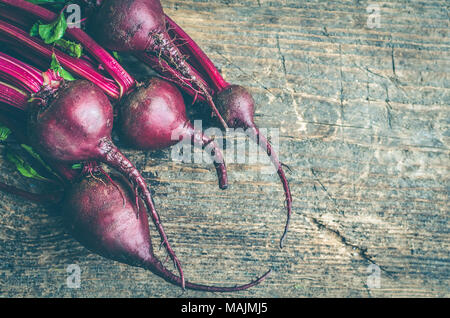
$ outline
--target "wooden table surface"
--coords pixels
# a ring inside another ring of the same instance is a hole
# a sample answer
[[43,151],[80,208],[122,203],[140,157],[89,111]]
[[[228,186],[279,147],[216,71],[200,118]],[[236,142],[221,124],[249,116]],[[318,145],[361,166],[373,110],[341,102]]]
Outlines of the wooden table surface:
[[[186,277],[194,282],[230,285],[248,282],[269,268],[274,272],[264,283],[250,290],[237,293],[215,294],[191,291],[184,292],[149,272],[107,260],[88,251],[66,233],[60,216],[49,208],[25,202],[10,195],[0,194],[0,296],[5,297],[400,297],[449,297],[449,291],[449,104],[449,4],[446,0],[415,1],[369,1],[377,7],[368,7],[368,1],[350,0],[335,1],[265,0],[162,0],[166,12],[192,36],[215,62],[227,80],[248,87],[257,102],[256,121],[261,128],[279,128],[279,149],[281,160],[291,168],[288,178],[292,187],[294,213],[285,248],[280,250],[277,244],[285,221],[282,188],[275,173],[269,173],[256,164],[228,164],[231,188],[223,192],[217,188],[214,170],[209,164],[186,164],[173,162],[170,150],[148,153],[125,149],[125,153],[136,163],[153,188],[155,201],[171,242],[183,264]],[[15,172],[11,164],[0,158],[0,172],[3,179],[22,187],[30,187],[30,182]],[[66,269],[72,263],[81,268],[81,286],[77,289],[68,288]]]

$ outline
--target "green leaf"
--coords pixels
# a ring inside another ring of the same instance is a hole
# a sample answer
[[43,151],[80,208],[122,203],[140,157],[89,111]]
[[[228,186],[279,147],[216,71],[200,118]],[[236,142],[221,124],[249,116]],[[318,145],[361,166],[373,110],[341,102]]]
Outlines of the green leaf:
[[72,56],[72,57],[79,58],[82,56],[83,50],[81,45],[79,44],[62,38],[56,41],[55,44],[59,46],[65,52]]
[[0,141],[4,141],[8,138],[11,133],[11,131],[8,127],[2,126],[0,126]]
[[55,71],[56,72],[64,79],[70,81],[74,81],[75,79],[70,73],[63,69],[58,60],[57,59],[56,55],[53,53],[52,55],[52,59],[50,67],[50,69]]
[[36,37],[39,36],[39,25],[43,24],[39,21],[34,24],[33,25],[30,31],[30,36]]
[[63,13],[61,13],[58,18],[53,22],[49,24],[40,24],[38,27],[38,32],[40,36],[44,41],[46,44],[50,44],[54,43],[59,40],[63,37],[67,28],[67,23],[65,17]]
[[83,168],[83,164],[80,163],[76,164],[72,165],[72,167],[70,167],[74,170],[78,170]]
[[8,160],[14,164],[19,172],[24,176],[28,178],[30,178],[42,181],[48,181],[48,179],[42,176],[31,167],[24,159],[20,157],[9,149],[10,148],[7,148],[6,157]]
[[[70,41],[65,39],[61,37],[50,43],[53,43],[60,47],[64,52],[74,57],[79,58],[82,56],[83,49],[82,48],[81,44]],[[45,25],[40,21],[39,21],[34,24],[30,30],[30,36],[39,37],[40,37],[45,40],[42,36],[40,32],[41,28],[46,28],[51,25]],[[63,33],[62,35],[64,35],[65,29]],[[46,39],[49,40],[49,38]]]
[[115,59],[120,63],[122,63],[122,59],[120,55],[119,56],[118,52],[114,51],[112,51],[112,54]]
[[21,147],[29,154],[41,164],[46,170],[55,175],[57,174],[52,170],[50,166],[49,167],[43,159],[42,159],[40,155],[33,150],[33,148],[25,144],[21,144]]

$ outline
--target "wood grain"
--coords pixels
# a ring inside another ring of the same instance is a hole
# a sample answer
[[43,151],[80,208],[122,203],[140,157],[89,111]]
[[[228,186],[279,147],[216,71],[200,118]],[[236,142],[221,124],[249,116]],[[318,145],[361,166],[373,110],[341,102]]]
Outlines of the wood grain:
[[[196,282],[229,285],[248,282],[270,267],[275,271],[264,283],[250,290],[231,294],[213,294],[189,291],[184,293],[149,272],[106,260],[90,253],[66,234],[59,216],[50,209],[27,203],[8,195],[0,194],[0,295],[4,297],[205,297],[229,296],[252,297],[449,297],[449,291],[449,104],[449,74],[450,50],[448,1],[370,1],[380,7],[380,28],[367,27],[369,1],[228,0],[163,0],[166,12],[190,34],[216,63],[228,81],[249,87],[258,105],[256,119],[260,127],[280,129],[280,157],[293,171],[288,175],[294,198],[294,214],[285,249],[279,250],[278,243],[285,219],[282,189],[275,173],[267,174],[255,164],[228,164],[231,189],[219,191],[213,168],[206,164],[182,164],[171,161],[170,150],[146,154],[124,149],[152,185],[157,206],[171,242],[183,264],[187,279]],[[82,271],[81,289],[68,289],[66,283],[68,264],[78,264]],[[23,187],[29,186],[6,161],[0,161],[0,172],[3,178]],[[380,287],[374,288],[367,282],[373,268],[380,268]]]

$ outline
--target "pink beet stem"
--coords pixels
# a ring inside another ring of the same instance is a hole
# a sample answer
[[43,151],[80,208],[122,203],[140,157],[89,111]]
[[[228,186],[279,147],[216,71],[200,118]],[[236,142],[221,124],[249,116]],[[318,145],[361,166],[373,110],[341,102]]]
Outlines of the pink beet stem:
[[[49,65],[47,60],[40,58],[36,53],[29,50],[25,50],[19,46],[13,41],[9,38],[7,38],[0,34],[0,41],[9,45],[8,49],[14,52],[14,54],[21,57],[24,61],[33,65],[37,67],[42,70],[47,69]],[[83,56],[76,61],[82,65],[87,69],[97,70],[97,66],[93,64],[91,59],[90,61],[88,56]],[[106,82],[109,82],[112,87],[116,85],[114,80],[110,78],[105,77],[102,79]]]
[[26,89],[29,93],[37,93],[41,88],[44,83],[43,77],[41,72],[35,68],[28,65],[20,61],[1,52],[0,53],[0,78],[22,88],[22,89]]
[[177,38],[183,41],[182,49],[187,50],[190,57],[194,57],[194,59],[197,64],[202,66],[202,71],[206,73],[213,84],[216,91],[220,91],[229,86],[230,84],[225,81],[218,70],[214,64],[210,59],[190,36],[179,26],[166,14],[166,20],[170,28]]
[[13,39],[2,34],[0,34],[0,43],[4,44],[7,48],[8,52],[21,57],[22,61],[40,69],[41,70],[48,69],[49,64],[46,60],[34,53],[29,50],[25,50],[21,47],[17,45],[17,41],[13,40]]
[[4,82],[0,82],[0,102],[11,106],[21,111],[25,111],[28,100],[30,97],[28,93],[17,88]]
[[[13,8],[5,7],[0,10],[0,17],[7,22],[24,30],[26,30],[31,27],[30,22],[29,24],[30,19],[27,19],[23,12],[17,12],[17,9]],[[101,64],[97,64],[92,58],[84,54],[79,59],[80,63],[85,63],[89,67],[100,70],[104,70],[104,68]],[[25,52],[17,52],[18,54],[28,58],[30,58],[30,54],[26,54],[29,52]],[[35,59],[33,62],[37,65],[42,65],[42,59]],[[8,41],[14,50],[14,42]],[[8,40],[4,39],[5,43]],[[11,16],[14,17],[12,20]],[[47,68],[46,66],[42,68]]]
[[0,18],[10,23],[25,29],[27,29],[31,28],[33,24],[35,19],[32,18],[27,15],[21,10],[15,8],[3,6],[1,7],[0,8]]
[[[116,81],[119,87],[119,98],[120,98],[135,86],[135,81],[115,59],[104,49],[99,45],[88,35],[82,30],[78,28],[68,28],[66,32],[71,38],[81,43],[86,50],[101,64],[102,64],[107,71]],[[47,22],[52,22],[58,18],[58,15],[38,5],[33,4],[24,0],[0,0],[0,3],[4,3],[16,8],[19,8],[32,15]]]
[[0,33],[12,39],[15,39],[19,44],[31,49],[50,60],[54,52],[59,62],[66,68],[79,76],[87,79],[97,85],[107,94],[114,99],[119,99],[120,94],[118,87],[110,82],[111,81],[103,76],[94,69],[88,67],[85,63],[81,63],[78,59],[71,57],[64,53],[50,46],[45,44],[40,40],[32,37],[22,30],[3,21],[0,21]]

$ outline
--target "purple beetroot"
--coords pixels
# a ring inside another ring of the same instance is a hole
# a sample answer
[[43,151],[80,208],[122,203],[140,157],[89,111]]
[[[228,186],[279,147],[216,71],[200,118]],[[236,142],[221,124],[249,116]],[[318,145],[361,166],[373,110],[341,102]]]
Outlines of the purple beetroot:
[[96,12],[95,17],[91,19],[90,29],[93,36],[101,45],[111,50],[119,52],[126,52],[139,55],[143,53],[156,56],[159,60],[167,62],[167,67],[171,69],[179,75],[175,80],[179,85],[186,85],[191,88],[194,87],[198,93],[202,94],[223,126],[227,125],[219,113],[209,92],[203,81],[200,80],[191,66],[186,62],[185,58],[168,34],[165,15],[161,4],[159,0],[115,0],[113,1],[89,1],[93,4],[98,5]]
[[[282,165],[268,140],[261,134],[254,122],[254,100],[250,93],[244,87],[236,85],[232,85],[225,81],[219,71],[210,59],[188,34],[169,17],[166,16],[167,24],[173,41],[188,58],[187,61],[197,67],[194,70],[204,82],[208,83],[208,88],[215,93],[214,100],[218,109],[227,125],[231,128],[241,128],[246,130],[250,129],[250,135],[261,148],[265,150],[276,168],[284,189],[287,212],[287,219],[284,231],[280,241],[280,247],[283,247],[284,241],[287,234],[290,220],[292,213],[292,198],[289,185],[284,172]],[[192,91],[187,89],[186,86],[181,86],[188,94],[192,95]],[[160,67],[153,61],[154,67],[161,73]],[[170,72],[161,72],[166,76],[173,77]]]
[[248,131],[249,135],[261,148],[265,150],[267,154],[276,168],[284,189],[286,199],[287,219],[284,232],[280,241],[280,247],[282,247],[287,233],[292,212],[292,198],[289,185],[284,172],[281,162],[280,162],[276,153],[264,135],[261,134],[254,122],[254,100],[252,96],[244,87],[236,85],[230,85],[215,96],[217,106],[223,117],[230,127],[237,128],[242,128]]
[[[182,285],[182,280],[167,269],[158,259],[153,252],[149,230],[147,217],[145,213],[138,219],[134,217],[138,210],[133,192],[127,181],[119,176],[112,175],[112,180],[101,173],[96,176],[87,176],[72,186],[67,192],[62,204],[65,218],[72,235],[90,250],[107,258],[131,265],[140,267],[150,270],[171,283]],[[271,272],[269,271],[255,281],[245,285],[230,287],[221,287],[209,286],[185,282],[185,288],[213,292],[227,292],[243,290],[259,284]],[[142,205],[142,200],[138,204]]]
[[[108,175],[93,162],[90,170],[85,170],[82,176],[62,173],[65,179],[64,195],[59,192],[47,194],[35,194],[12,187],[0,182],[0,191],[7,192],[36,203],[59,204],[67,227],[73,236],[84,246],[93,252],[110,259],[134,266],[142,267],[155,273],[169,282],[195,290],[214,292],[232,292],[250,288],[260,283],[270,274],[270,270],[254,281],[244,285],[229,287],[221,287],[204,285],[185,282],[179,277],[175,275],[164,266],[153,252],[148,222],[147,214],[143,213],[139,218],[134,217],[140,210],[145,209],[145,204],[140,198],[136,199],[132,184],[123,175],[115,174]],[[19,141],[28,143],[28,139],[20,128],[21,124],[15,121],[0,116],[0,122],[7,125]],[[57,162],[52,162],[51,166],[59,171]]]
[[144,179],[136,168],[120,151],[111,140],[111,134],[113,126],[113,108],[107,97],[97,85],[85,80],[77,80],[72,82],[66,82],[55,91],[48,91],[44,89],[35,96],[32,103],[29,107],[28,129],[31,145],[41,154],[53,160],[66,163],[73,163],[91,161],[98,161],[103,162],[120,172],[133,182],[137,193],[140,192],[169,254],[175,263],[183,279],[183,275],[180,264],[168,241],[153,203],[150,192]]
[[219,179],[219,186],[222,190],[227,188],[227,175],[224,160],[221,152],[217,145],[213,140],[194,128],[187,118],[185,105],[183,97],[177,87],[167,81],[157,78],[152,78],[127,97],[121,103],[119,117],[119,124],[122,136],[126,139],[128,143],[140,149],[147,150],[154,150],[167,148],[183,140],[189,140],[195,145],[203,149],[208,148],[213,158]]
[[[66,32],[70,38],[77,41],[82,44],[84,49],[89,52],[92,57],[99,62],[102,66],[115,80],[118,86],[117,97],[121,97],[134,87],[135,81],[115,59],[103,48],[99,45],[88,35],[80,28],[75,27],[73,28],[67,28]],[[57,14],[42,7],[25,0],[0,0],[0,3],[16,9],[22,10],[28,14],[33,16],[40,20],[45,21],[49,23],[54,21],[58,18]],[[19,23],[21,23],[23,19],[21,17],[17,17],[17,12],[2,8],[6,12],[5,15],[13,18],[17,18]]]

